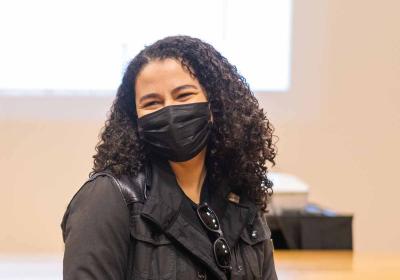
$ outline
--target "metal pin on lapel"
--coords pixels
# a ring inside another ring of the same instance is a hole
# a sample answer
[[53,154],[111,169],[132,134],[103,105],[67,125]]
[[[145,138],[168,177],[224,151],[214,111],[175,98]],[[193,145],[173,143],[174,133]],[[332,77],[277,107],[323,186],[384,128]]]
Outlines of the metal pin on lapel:
[[228,195],[228,200],[234,203],[238,204],[240,200],[240,196],[237,195],[237,194],[230,192]]

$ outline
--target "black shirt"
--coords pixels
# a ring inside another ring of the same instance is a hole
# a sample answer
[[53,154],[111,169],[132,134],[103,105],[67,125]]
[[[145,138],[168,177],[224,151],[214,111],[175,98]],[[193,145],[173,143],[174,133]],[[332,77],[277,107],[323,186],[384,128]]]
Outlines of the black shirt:
[[184,192],[179,185],[175,186],[182,192],[184,199],[182,203],[183,210],[185,215],[188,217],[188,221],[192,223],[195,226],[201,231],[205,231],[205,228],[203,227],[201,222],[197,214],[197,207],[203,203],[205,202],[210,203],[211,193],[211,188],[209,180],[207,173],[201,189],[199,205],[196,203],[189,198]]

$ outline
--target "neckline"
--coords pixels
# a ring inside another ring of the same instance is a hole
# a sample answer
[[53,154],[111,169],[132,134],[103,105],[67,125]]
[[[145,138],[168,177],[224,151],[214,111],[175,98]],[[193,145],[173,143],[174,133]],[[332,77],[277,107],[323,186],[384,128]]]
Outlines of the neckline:
[[173,180],[174,184],[174,185],[181,193],[184,197],[187,201],[188,200],[193,207],[198,207],[205,199],[209,199],[209,194],[210,190],[209,185],[209,172],[210,171],[206,170],[206,174],[204,179],[203,182],[200,193],[200,198],[199,205],[195,202],[188,196],[186,194],[181,187],[178,182],[176,178],[176,176],[172,168],[167,160],[160,157],[154,156],[151,160],[157,162],[154,162],[168,173],[169,173]]
[[193,207],[197,207],[203,203],[203,202],[208,200],[209,198],[209,191],[208,172],[206,172],[206,174],[202,184],[200,194],[199,203],[194,202],[183,190],[176,181],[176,186],[183,195],[187,201],[191,202],[190,203]]

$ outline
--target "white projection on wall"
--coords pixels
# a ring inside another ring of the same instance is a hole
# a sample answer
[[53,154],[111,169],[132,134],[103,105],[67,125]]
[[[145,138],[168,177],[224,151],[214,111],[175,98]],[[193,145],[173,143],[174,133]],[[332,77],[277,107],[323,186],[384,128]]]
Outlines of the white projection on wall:
[[199,38],[211,44],[234,65],[245,78],[253,91],[261,92],[276,91],[287,91],[290,85],[291,23],[291,0],[262,1],[194,0],[124,1],[120,0],[106,1],[53,1],[14,1],[1,1],[0,8],[0,90],[8,89],[25,90],[97,90],[116,90],[120,82],[127,63],[144,47],[163,37],[171,35],[187,35]]

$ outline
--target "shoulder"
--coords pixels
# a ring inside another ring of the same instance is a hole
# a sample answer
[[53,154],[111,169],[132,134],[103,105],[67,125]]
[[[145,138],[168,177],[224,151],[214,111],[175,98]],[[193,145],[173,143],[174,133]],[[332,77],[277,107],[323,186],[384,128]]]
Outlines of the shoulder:
[[69,205],[71,207],[75,205],[79,204],[83,201],[86,203],[94,202],[96,204],[100,206],[101,202],[119,201],[120,203],[124,203],[124,199],[114,180],[111,176],[102,175],[98,176],[94,176],[86,180],[80,188],[76,192],[71,199]]
[[107,195],[112,195],[121,197],[125,204],[128,205],[134,202],[145,200],[146,184],[147,176],[144,171],[140,171],[135,175],[124,174],[119,176],[114,175],[111,170],[107,170],[99,172],[96,172],[90,176],[82,186],[75,194],[71,201],[90,195],[94,199],[103,197],[107,197]]
[[64,214],[61,225],[63,241],[65,245],[64,254],[63,270],[64,279],[83,279],[90,275],[95,279],[121,279],[125,278],[126,269],[128,261],[128,252],[130,244],[130,218],[129,211],[119,190],[113,181],[111,176],[98,176],[88,178],[76,192],[71,199]]
[[114,182],[112,177],[103,175],[89,178],[83,184],[75,193],[70,200],[62,218],[61,225],[64,239],[67,229],[67,228],[76,227],[93,226],[105,222],[109,223],[117,222],[116,218],[120,219],[124,219],[124,223],[129,221],[129,212],[122,194]]
[[254,238],[259,241],[264,240],[269,240],[271,237],[271,231],[269,225],[268,226],[267,216],[266,212],[260,209],[258,209],[253,220],[253,221],[250,226],[251,231],[257,233],[258,238]]

